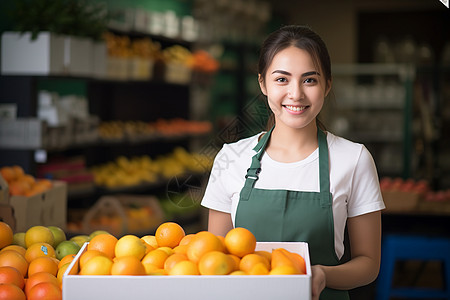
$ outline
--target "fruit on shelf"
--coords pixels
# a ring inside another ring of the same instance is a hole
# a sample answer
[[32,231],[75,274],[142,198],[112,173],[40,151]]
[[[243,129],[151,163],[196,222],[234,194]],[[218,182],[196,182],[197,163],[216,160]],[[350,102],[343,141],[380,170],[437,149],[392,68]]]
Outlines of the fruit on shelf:
[[144,156],[128,158],[124,156],[120,156],[114,161],[101,165],[92,167],[91,171],[94,175],[95,181],[98,186],[102,186],[108,188],[119,188],[137,186],[141,184],[155,183],[161,178],[169,178],[183,174],[187,172],[208,172],[212,165],[212,158],[202,154],[187,152],[183,147],[176,147],[172,153],[152,159],[148,156]]
[[25,173],[22,167],[17,165],[11,166],[4,166],[0,168],[0,173],[1,175],[8,185],[9,189],[9,194],[12,196],[25,196],[30,197],[44,192],[49,190],[52,186],[52,182],[47,179],[37,179],[33,176]]

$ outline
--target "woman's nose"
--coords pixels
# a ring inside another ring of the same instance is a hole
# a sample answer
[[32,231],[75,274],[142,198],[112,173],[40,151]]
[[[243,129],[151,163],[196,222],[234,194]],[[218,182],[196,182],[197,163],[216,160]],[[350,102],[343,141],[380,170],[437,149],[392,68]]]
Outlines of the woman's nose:
[[303,92],[300,86],[296,84],[294,84],[290,86],[288,92],[288,96],[290,99],[297,100],[302,98],[303,96]]

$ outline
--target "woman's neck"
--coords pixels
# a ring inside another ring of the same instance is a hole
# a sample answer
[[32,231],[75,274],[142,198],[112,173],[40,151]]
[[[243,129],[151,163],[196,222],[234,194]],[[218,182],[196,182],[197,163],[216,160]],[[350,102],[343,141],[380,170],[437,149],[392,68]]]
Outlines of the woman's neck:
[[266,150],[269,156],[276,161],[288,163],[293,162],[300,161],[306,158],[317,149],[318,145],[317,132],[317,127],[315,122],[306,127],[298,129],[288,127],[281,123],[275,126],[269,141],[269,144]]

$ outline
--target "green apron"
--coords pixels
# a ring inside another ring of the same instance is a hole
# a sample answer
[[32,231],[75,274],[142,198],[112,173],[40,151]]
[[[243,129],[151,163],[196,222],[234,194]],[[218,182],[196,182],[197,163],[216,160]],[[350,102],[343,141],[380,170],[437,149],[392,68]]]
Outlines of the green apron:
[[[273,128],[264,135],[254,149],[257,153],[253,156],[251,165],[247,172],[245,183],[241,191],[235,219],[235,227],[244,227],[253,232],[258,241],[303,242],[308,242],[311,264],[336,265],[340,263],[335,251],[334,238],[334,226],[332,206],[332,196],[330,192],[328,147],[325,133],[318,129],[319,157],[320,192],[295,191],[287,190],[270,190],[254,188],[255,183],[261,170],[260,161],[272,132]],[[321,294],[320,299],[344,300],[349,298],[347,291],[325,288]]]

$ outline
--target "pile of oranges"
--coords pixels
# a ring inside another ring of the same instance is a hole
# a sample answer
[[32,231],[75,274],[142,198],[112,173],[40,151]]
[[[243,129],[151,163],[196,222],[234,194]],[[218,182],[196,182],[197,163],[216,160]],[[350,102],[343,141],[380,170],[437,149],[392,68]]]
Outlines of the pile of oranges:
[[20,241],[16,239],[10,226],[6,223],[0,221],[0,300],[8,299],[9,300],[39,300],[44,299],[49,300],[56,299],[54,300],[62,299],[62,278],[65,271],[75,256],[74,254],[67,255],[60,260],[56,259],[55,242],[54,234],[48,227],[40,226],[33,226],[24,233]]
[[[256,237],[249,230],[242,228],[235,228],[229,231],[225,237],[218,236],[206,231],[201,231],[194,234],[187,234],[179,224],[172,222],[165,222],[158,227],[154,235],[143,236],[127,235],[118,238],[106,232],[99,232],[90,238],[89,243],[71,269],[69,275],[238,275],[283,275],[306,274],[306,266],[303,257],[296,253],[280,248],[270,251],[256,251]],[[23,237],[22,245],[16,241],[15,235],[8,224],[0,221],[0,300],[44,300],[62,299],[62,283],[63,275],[76,256],[74,252],[59,259],[56,258],[52,232],[42,225],[29,228]]]
[[9,192],[11,196],[25,196],[29,197],[38,194],[42,193],[48,190],[52,187],[52,182],[47,179],[37,179],[33,176],[24,172],[23,168],[17,165],[12,166],[5,166],[0,168],[0,173],[9,186]]
[[206,231],[186,235],[184,230],[179,224],[172,222],[166,222],[159,226],[154,235],[148,235],[140,238],[133,235],[126,235],[118,239],[109,234],[100,234],[91,239],[85,252],[80,256],[79,265],[75,266],[74,273],[81,275],[277,275],[306,274],[306,267],[304,259],[300,255],[281,248],[271,251],[255,251],[256,245],[256,238],[249,230],[242,228],[234,228],[224,237],[218,236]]

